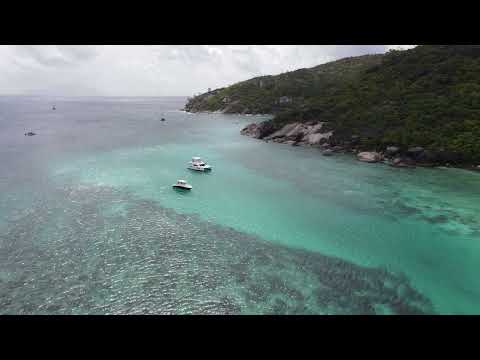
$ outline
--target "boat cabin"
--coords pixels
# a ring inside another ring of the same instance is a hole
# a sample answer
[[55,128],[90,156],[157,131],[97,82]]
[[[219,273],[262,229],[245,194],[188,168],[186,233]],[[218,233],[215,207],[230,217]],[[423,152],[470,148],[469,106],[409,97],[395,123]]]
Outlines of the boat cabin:
[[198,165],[202,166],[206,165],[204,161],[199,157],[193,157],[191,163],[194,165]]

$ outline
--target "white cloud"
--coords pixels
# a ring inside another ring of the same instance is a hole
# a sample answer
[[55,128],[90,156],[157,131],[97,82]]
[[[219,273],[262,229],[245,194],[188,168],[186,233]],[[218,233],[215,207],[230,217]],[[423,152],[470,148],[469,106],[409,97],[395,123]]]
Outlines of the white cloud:
[[369,53],[381,53],[393,48],[409,48],[413,45],[169,45],[147,46],[127,45],[83,46],[69,45],[55,46],[27,45],[11,46],[0,46],[0,94],[26,94],[79,95],[145,96],[188,95],[211,88],[221,87],[259,75],[273,74],[305,67],[309,67],[344,57],[361,55]]

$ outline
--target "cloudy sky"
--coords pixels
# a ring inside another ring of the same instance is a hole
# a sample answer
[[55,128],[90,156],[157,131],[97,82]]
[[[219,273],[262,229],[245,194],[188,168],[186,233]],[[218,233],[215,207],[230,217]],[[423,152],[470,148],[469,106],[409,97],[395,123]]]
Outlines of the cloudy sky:
[[310,67],[344,57],[375,53],[382,53],[393,48],[410,48],[414,45],[157,45],[153,46],[135,45],[73,45],[49,46],[35,45],[2,45],[0,49],[0,94],[32,94],[87,96],[99,95],[104,96],[189,96],[207,89],[220,87],[261,75],[270,75],[305,67]]

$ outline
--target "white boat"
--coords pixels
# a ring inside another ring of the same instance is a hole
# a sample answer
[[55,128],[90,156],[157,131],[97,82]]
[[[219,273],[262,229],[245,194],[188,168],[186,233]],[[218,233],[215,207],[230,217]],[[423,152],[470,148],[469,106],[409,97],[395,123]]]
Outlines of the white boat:
[[183,189],[187,190],[191,190],[192,188],[193,187],[184,180],[177,180],[176,184],[172,185],[175,188]]
[[199,157],[193,157],[189,164],[188,168],[192,170],[199,171],[207,171],[212,170],[211,166],[207,164]]

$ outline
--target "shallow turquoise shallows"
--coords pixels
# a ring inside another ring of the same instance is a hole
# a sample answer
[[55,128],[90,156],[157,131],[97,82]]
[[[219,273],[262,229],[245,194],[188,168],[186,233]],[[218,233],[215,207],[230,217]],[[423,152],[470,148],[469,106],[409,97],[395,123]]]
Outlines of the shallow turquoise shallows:
[[[267,143],[239,135],[242,126],[265,118],[214,114],[189,114],[178,110],[185,99],[153,98],[147,99],[56,99],[56,115],[39,109],[49,101],[42,99],[17,99],[19,110],[9,101],[7,110],[39,124],[38,136],[8,145],[12,152],[23,153],[22,163],[4,159],[14,175],[4,176],[0,185],[10,191],[2,196],[1,255],[5,265],[0,274],[0,282],[5,283],[3,313],[156,313],[405,314],[480,314],[480,282],[476,273],[480,258],[480,174],[454,169],[395,169],[382,164],[362,164],[349,155],[323,157],[317,149]],[[200,156],[214,168],[210,173],[199,173],[186,169],[192,156]],[[174,191],[171,184],[182,178],[194,186],[190,192]]]

